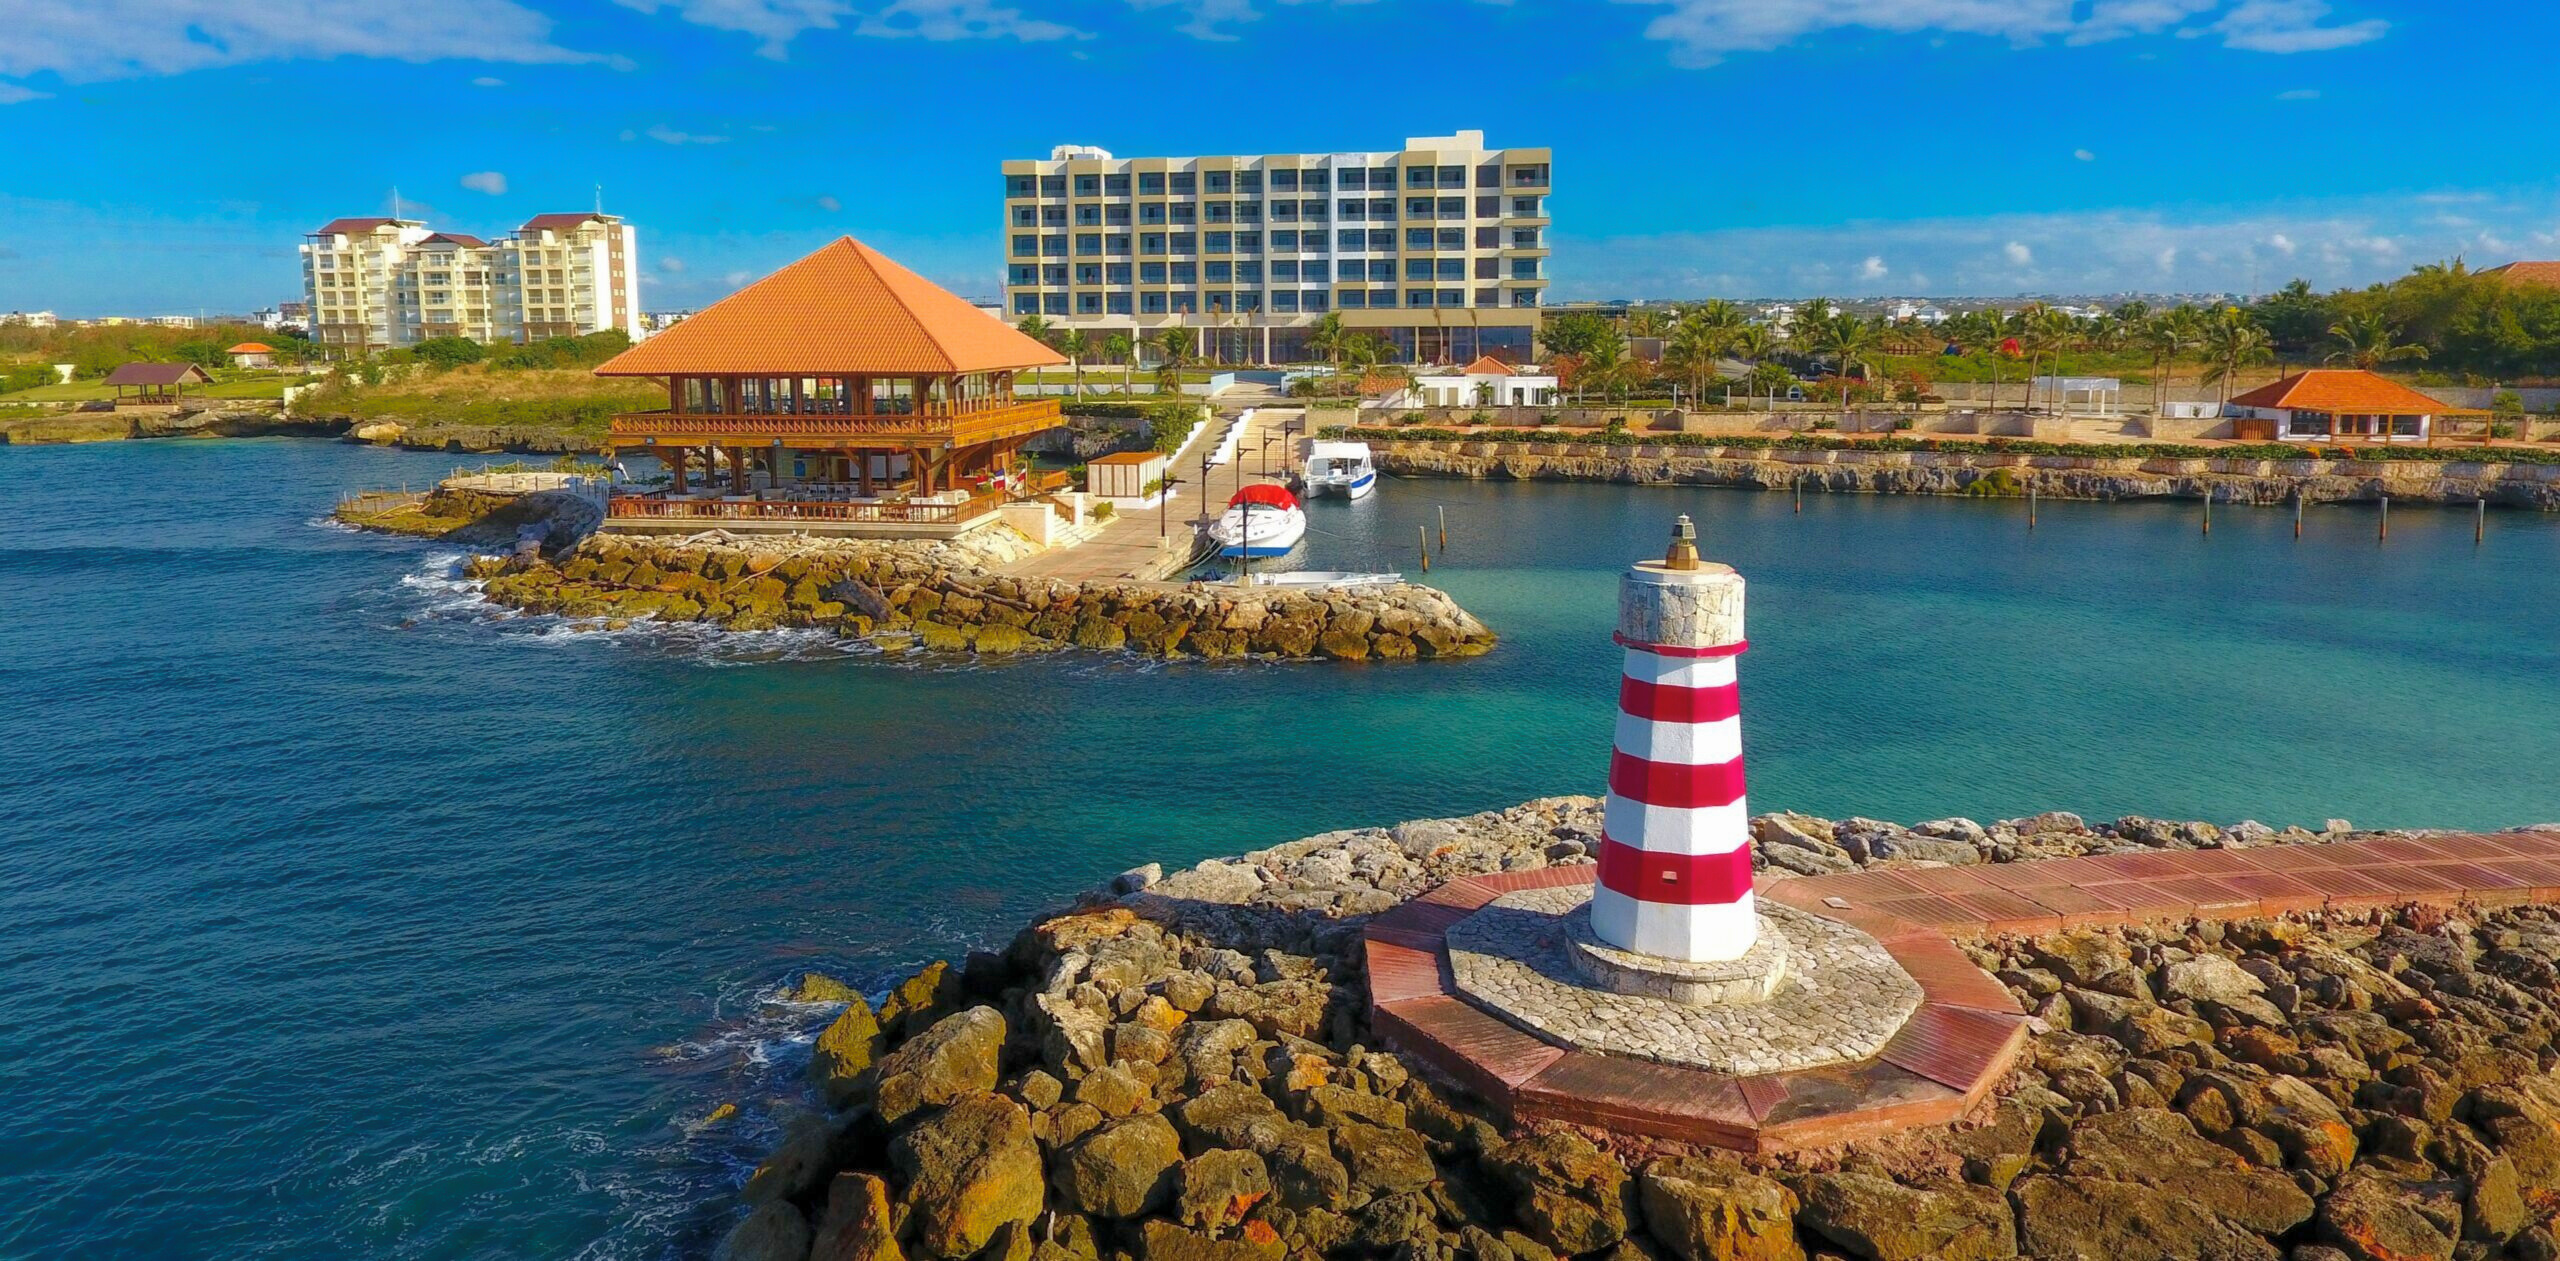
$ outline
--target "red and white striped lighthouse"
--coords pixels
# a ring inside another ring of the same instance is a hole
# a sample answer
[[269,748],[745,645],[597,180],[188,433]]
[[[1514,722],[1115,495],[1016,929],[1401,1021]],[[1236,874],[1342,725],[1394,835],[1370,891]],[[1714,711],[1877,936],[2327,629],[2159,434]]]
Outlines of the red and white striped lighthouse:
[[1617,640],[1626,650],[1597,884],[1591,904],[1591,929],[1609,946],[1688,963],[1738,960],[1753,947],[1757,936],[1735,660],[1744,649],[1744,580],[1730,567],[1698,560],[1691,520],[1681,516],[1667,558],[1634,566],[1622,578]]

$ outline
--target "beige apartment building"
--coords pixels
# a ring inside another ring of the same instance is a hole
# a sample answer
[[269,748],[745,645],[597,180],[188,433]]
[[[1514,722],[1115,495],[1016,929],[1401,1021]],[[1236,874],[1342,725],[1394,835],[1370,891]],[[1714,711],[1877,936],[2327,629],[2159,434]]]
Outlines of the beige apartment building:
[[437,337],[458,336],[485,343],[526,342],[620,328],[636,341],[643,336],[639,305],[636,230],[619,217],[598,213],[538,214],[512,233],[492,241],[467,234],[432,231],[421,221],[393,218],[341,218],[310,234],[300,248],[311,335],[321,345],[353,351],[400,348]]
[[1144,339],[1174,327],[1192,329],[1205,359],[1228,364],[1307,362],[1306,331],[1330,314],[1388,339],[1407,363],[1463,363],[1489,353],[1517,362],[1530,360],[1547,286],[1551,149],[1487,149],[1481,130],[1409,139],[1400,151],[1121,159],[1091,147],[1060,146],[1049,159],[1004,161],[1005,311],[1015,321],[1036,314],[1053,326]]

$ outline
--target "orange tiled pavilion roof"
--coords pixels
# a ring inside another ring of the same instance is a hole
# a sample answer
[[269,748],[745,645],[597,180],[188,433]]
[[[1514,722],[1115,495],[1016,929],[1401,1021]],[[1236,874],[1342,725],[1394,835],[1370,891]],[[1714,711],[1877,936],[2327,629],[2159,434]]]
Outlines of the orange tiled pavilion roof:
[[243,342],[227,349],[225,354],[274,354],[274,348],[266,344],[258,342]]
[[2518,261],[2486,269],[2479,274],[2486,276],[2496,276],[2506,281],[2560,287],[2560,261]]
[[2236,406],[2315,411],[2336,414],[2396,415],[2434,415],[2453,410],[2447,404],[2368,371],[2357,369],[2318,369],[2301,372],[2231,398],[2230,402]]
[[1513,369],[1506,363],[1490,355],[1481,355],[1462,369],[1460,374],[1469,376],[1480,375],[1508,376],[1512,374]]
[[997,371],[1065,364],[1065,357],[850,237],[843,237],[670,327],[595,369],[598,376],[736,375],[924,375]]

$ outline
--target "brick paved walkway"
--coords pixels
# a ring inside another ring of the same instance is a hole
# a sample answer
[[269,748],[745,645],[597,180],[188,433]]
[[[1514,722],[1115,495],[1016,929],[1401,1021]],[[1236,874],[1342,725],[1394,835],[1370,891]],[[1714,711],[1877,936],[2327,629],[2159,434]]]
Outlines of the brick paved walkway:
[[1507,892],[1591,882],[1596,868],[1579,866],[1457,879],[1372,919],[1365,930],[1372,1021],[1386,1040],[1517,1120],[1548,1119],[1756,1152],[1796,1150],[1961,1118],[2003,1077],[2027,1041],[2027,1019],[2008,990],[1973,964],[1953,939],[2046,933],[2074,927],[2416,904],[2499,906],[2560,899],[2560,831],[2390,839],[2213,851],[2164,851],[2012,864],[1881,870],[1757,882],[1760,897],[1857,926],[1876,937],[1923,989],[1923,1005],[1873,1060],[1801,1072],[1738,1076],[1573,1050],[1527,1032],[1459,996],[1449,965],[1447,928]]

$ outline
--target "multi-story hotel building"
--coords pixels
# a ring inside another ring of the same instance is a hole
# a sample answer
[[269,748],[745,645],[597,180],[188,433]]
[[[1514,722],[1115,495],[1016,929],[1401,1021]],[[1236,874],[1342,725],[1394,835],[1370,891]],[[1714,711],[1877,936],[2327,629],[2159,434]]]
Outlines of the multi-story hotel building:
[[312,338],[325,346],[355,350],[399,348],[437,337],[458,336],[486,343],[526,342],[620,328],[636,341],[644,335],[639,305],[636,229],[615,216],[596,213],[538,214],[510,235],[491,241],[465,234],[432,231],[421,221],[393,218],[342,218],[309,235],[300,249]]
[[1550,149],[1486,149],[1480,130],[1451,136],[1411,138],[1396,152],[1118,159],[1096,148],[1062,146],[1048,159],[1003,162],[1007,313],[1016,320],[1038,314],[1053,326],[1143,339],[1175,326],[1195,331],[1205,357],[1222,364],[1307,362],[1306,330],[1335,312],[1347,327],[1383,334],[1407,362],[1466,362],[1488,352],[1523,362],[1530,358],[1547,283]]

